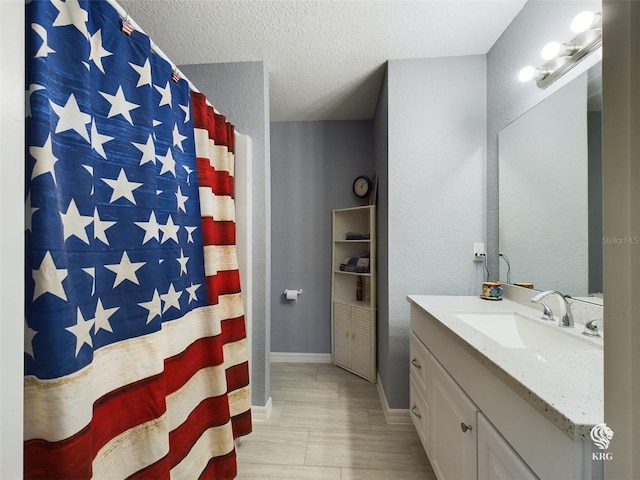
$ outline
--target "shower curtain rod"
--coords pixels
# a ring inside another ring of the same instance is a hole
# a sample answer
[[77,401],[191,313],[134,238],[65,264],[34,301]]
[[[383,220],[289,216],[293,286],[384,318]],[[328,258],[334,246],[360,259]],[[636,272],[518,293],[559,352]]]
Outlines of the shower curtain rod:
[[[160,48],[151,38],[128,14],[121,5],[118,4],[116,0],[107,0],[107,3],[113,7],[117,12],[121,19],[130,22],[133,27],[139,32],[145,34],[150,39],[151,50],[170,64],[172,71],[178,74],[182,79],[186,80],[191,90],[197,93],[202,93],[191,81]],[[210,102],[206,98],[206,103],[213,108],[215,113],[221,114]],[[237,130],[234,125],[234,129],[237,134],[243,134]]]

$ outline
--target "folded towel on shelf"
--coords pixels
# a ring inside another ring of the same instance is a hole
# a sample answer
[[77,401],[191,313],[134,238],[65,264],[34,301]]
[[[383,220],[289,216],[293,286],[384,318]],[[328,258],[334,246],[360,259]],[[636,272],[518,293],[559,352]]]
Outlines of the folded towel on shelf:
[[370,238],[370,234],[368,233],[351,232],[347,232],[345,236],[346,241],[347,240],[369,240]]
[[341,271],[357,273],[369,273],[370,255],[368,251],[356,256],[344,259],[340,265],[340,269]]

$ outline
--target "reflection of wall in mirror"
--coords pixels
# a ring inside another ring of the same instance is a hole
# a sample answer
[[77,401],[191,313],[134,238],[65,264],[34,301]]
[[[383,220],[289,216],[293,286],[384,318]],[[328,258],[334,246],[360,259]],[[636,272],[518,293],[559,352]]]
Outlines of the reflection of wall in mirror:
[[499,135],[499,157],[500,251],[509,257],[511,264],[511,277],[513,282],[533,282],[536,288],[543,289],[553,288],[575,296],[588,296],[588,209],[587,204],[588,186],[587,177],[588,169],[586,97],[587,93],[587,77],[582,75],[539,104],[502,130]]
[[[601,102],[593,102],[593,110],[587,111],[588,133],[588,180],[589,256],[588,260],[589,268],[589,293],[594,294],[603,292],[603,215],[602,164],[602,115]],[[601,100],[601,85],[594,88],[598,91],[592,94],[592,81],[589,85],[589,97],[598,96]],[[589,71],[590,79],[592,71],[596,70],[600,74],[600,68],[594,68]]]

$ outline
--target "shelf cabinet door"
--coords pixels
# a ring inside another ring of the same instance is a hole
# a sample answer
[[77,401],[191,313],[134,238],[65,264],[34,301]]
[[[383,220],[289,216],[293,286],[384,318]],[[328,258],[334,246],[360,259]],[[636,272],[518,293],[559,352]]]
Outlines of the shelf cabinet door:
[[534,480],[538,478],[531,469],[497,430],[482,413],[478,413],[478,480],[509,480],[513,479],[530,480]]
[[371,310],[355,307],[351,307],[351,368],[353,372],[372,381],[372,350],[374,347],[372,340],[372,314]]
[[333,305],[333,325],[334,329],[333,334],[334,349],[333,353],[334,359],[334,363],[347,369],[351,369],[351,306],[335,303]]
[[431,417],[429,422],[431,463],[439,480],[475,480],[477,476],[477,416],[478,408],[437,361],[433,359],[431,366]]

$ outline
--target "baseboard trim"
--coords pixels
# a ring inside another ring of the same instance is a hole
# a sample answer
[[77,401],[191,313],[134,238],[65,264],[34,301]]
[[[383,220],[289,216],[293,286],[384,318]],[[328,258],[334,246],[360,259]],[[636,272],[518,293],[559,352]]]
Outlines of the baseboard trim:
[[389,407],[380,376],[378,373],[377,380],[377,388],[386,422],[389,424],[411,424],[412,422],[409,409],[393,409]]
[[270,352],[270,362],[275,363],[331,363],[331,353],[306,353],[284,352]]
[[273,409],[272,399],[273,398],[269,397],[266,402],[265,406],[251,406],[251,417],[253,422],[264,422],[268,421],[272,413]]

